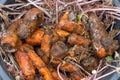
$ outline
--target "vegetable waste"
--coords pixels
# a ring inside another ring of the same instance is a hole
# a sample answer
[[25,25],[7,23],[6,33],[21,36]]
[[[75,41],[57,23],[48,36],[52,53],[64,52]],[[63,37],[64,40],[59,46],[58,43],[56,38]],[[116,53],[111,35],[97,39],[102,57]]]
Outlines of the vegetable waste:
[[[118,55],[117,51],[119,47],[119,44],[115,37],[117,36],[120,30],[112,30],[108,31],[110,25],[112,25],[112,21],[114,21],[114,18],[118,19],[117,13],[112,13],[119,8],[109,6],[108,4],[105,8],[105,2],[98,0],[69,0],[71,1],[63,0],[55,0],[57,1],[51,0],[36,0],[32,2],[32,0],[28,0],[24,2],[23,0],[18,0],[17,6],[9,5],[3,6],[6,8],[11,9],[12,6],[18,11],[24,12],[18,16],[12,14],[10,17],[12,17],[10,22],[6,24],[6,21],[9,21],[9,18],[3,18],[3,14],[2,19],[4,26],[1,25],[2,30],[1,41],[1,48],[0,48],[2,52],[1,56],[4,61],[9,64],[14,66],[10,73],[14,76],[16,80],[98,80],[108,75],[102,74],[107,67],[112,67],[111,62],[115,60],[113,57],[117,54]],[[71,15],[78,18],[70,19]],[[107,19],[110,23],[105,22]],[[50,13],[46,11],[49,9]],[[109,58],[112,60],[105,60]],[[72,4],[78,4],[75,6]],[[54,8],[50,7],[54,5]],[[112,16],[108,15],[111,13]],[[76,11],[79,9],[81,11]],[[73,9],[73,14],[71,13]],[[10,8],[7,6],[11,6]],[[55,16],[55,20],[54,17],[52,17]]]

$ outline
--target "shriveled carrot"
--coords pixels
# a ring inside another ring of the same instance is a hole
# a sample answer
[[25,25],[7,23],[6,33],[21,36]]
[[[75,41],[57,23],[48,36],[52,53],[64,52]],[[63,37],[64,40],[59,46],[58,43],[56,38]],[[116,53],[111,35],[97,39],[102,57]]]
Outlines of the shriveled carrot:
[[38,29],[40,30],[36,30],[32,35],[31,37],[30,35],[30,37],[26,39],[26,43],[30,44],[31,45],[40,45],[43,38],[44,32],[45,31]]
[[57,34],[61,37],[65,37],[69,36],[69,33],[67,31],[61,30],[56,30]]
[[24,75],[26,80],[34,80],[35,73],[35,69],[33,65],[32,64],[31,60],[30,59],[26,53],[20,50],[18,50],[15,54],[16,59],[18,64],[19,64],[20,68],[22,71]]
[[71,34],[68,39],[68,43],[72,44],[70,45],[77,44],[83,44],[87,45],[91,43],[91,40],[89,38],[85,38],[82,36],[75,34]]
[[28,55],[32,62],[38,70],[41,75],[42,75],[43,79],[44,80],[54,80],[51,73],[47,67],[46,66],[42,59],[38,56],[32,48],[33,47],[27,44],[24,44],[22,47],[23,50],[26,51],[27,55]]
[[78,69],[76,66],[70,63],[66,63],[60,66],[60,70],[66,71],[67,72],[71,72],[69,73],[77,71]]

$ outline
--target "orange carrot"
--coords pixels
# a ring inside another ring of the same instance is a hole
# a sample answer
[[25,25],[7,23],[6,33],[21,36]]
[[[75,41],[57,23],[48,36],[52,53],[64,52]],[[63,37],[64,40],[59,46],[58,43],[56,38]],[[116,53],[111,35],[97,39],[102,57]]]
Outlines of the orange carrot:
[[51,45],[50,41],[51,43],[51,36],[47,34],[46,33],[43,37],[41,44],[41,46],[40,50],[44,52],[44,57],[43,55],[44,61],[46,64],[49,62],[50,51]]
[[[51,36],[47,34],[46,33],[43,37],[41,44],[41,50],[45,52],[45,53],[49,53],[50,51],[50,47],[51,47],[50,43],[51,39]],[[46,55],[49,56],[49,55],[50,54]]]
[[31,45],[40,45],[43,38],[44,32],[45,31],[38,29],[40,30],[36,30],[32,35],[32,36],[26,39],[26,43],[30,44]]
[[[51,72],[55,80],[61,80],[58,75],[57,70],[56,72],[55,70]],[[64,80],[68,80],[68,79],[65,75],[64,76],[61,72],[60,75]]]
[[63,30],[56,30],[57,34],[61,37],[65,37],[69,36],[69,33]]
[[82,72],[80,71],[76,71],[72,73],[71,74],[70,76],[71,80],[82,80],[80,79],[84,78],[84,76]]
[[78,69],[76,66],[70,63],[67,63],[63,64],[60,68],[60,70],[63,70],[67,72],[71,72],[69,73],[77,71]]
[[18,64],[19,64],[20,68],[22,71],[24,75],[26,80],[34,80],[35,73],[35,69],[33,65],[32,64],[31,60],[30,59],[25,52],[18,50],[15,54],[16,59]]
[[7,36],[2,37],[1,42],[1,44],[5,51],[8,51],[6,50],[11,51],[13,50],[14,53],[14,49],[15,49],[21,45],[21,41],[17,35],[15,34],[7,34]]
[[68,20],[69,16],[69,12],[66,12],[61,18],[57,25],[56,26],[57,29],[61,29],[67,31],[72,32],[83,35],[85,30],[83,26],[84,25],[81,25],[79,24]]
[[43,80],[54,80],[50,72],[43,61],[42,60],[33,50],[29,50],[28,53],[28,55],[33,62],[34,64],[37,68],[39,72],[43,77]]
[[25,44],[20,48],[25,51],[31,60],[34,65],[38,70],[40,74],[41,76],[42,74],[43,80],[54,80],[51,73],[47,67],[46,66],[42,59],[36,54],[32,47],[33,46],[27,45],[29,44]]
[[106,52],[104,48],[101,48],[96,52],[99,57],[101,58],[106,56]]
[[19,19],[11,24],[9,28],[8,28],[6,32],[6,36],[2,36],[2,38],[1,42],[4,48],[4,44],[10,45],[6,47],[9,48],[9,46],[13,48],[16,48],[19,43],[20,45],[20,42],[19,37],[21,39],[25,39],[31,35],[41,23],[44,19],[44,13],[40,10],[37,8],[33,8],[29,10],[23,17],[24,18]]

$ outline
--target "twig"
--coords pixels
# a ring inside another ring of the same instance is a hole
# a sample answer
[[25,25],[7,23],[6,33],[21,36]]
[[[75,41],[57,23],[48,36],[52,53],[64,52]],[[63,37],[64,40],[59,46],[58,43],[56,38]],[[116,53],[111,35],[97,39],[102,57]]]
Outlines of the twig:
[[65,5],[65,3],[59,0],[57,1],[63,5]]
[[56,23],[58,23],[58,0],[56,0]]
[[19,15],[13,20],[11,21],[13,22],[21,18],[26,12],[25,10],[24,12],[23,12]]
[[[16,9],[20,9],[30,5],[33,3],[28,3],[24,5],[16,8]],[[34,2],[34,3],[38,5],[41,4],[46,4],[43,2],[38,2],[42,0],[37,0],[32,2]]]
[[16,4],[12,4],[6,5],[0,4],[0,8],[6,7],[4,8],[6,8],[19,6],[23,5],[23,3],[18,3]]
[[93,1],[83,2],[79,3],[80,6],[92,3],[94,3],[98,1],[101,1],[99,0],[91,0]]
[[114,19],[115,18],[119,20],[120,20],[120,13],[114,12],[105,12],[108,14],[112,15]]
[[106,11],[102,11],[102,12],[99,17],[100,19],[101,21],[102,19],[102,17],[105,12]]
[[[3,13],[5,12],[1,13],[0,12],[0,16],[4,21],[5,25],[8,26],[10,21],[9,20],[7,16],[4,16],[7,15]],[[4,14],[5,15],[3,15],[3,14]],[[2,27],[2,26],[1,25],[1,27]]]
[[53,18],[52,17],[46,10],[41,7],[37,5],[33,2],[30,0],[27,1],[29,2],[39,9],[43,11],[49,18]]
[[94,9],[87,10],[82,13],[84,14],[88,12],[95,11],[111,11],[120,13],[120,8],[92,8]]
[[64,80],[60,74],[59,69],[62,64],[63,63],[60,63],[57,68],[57,72],[60,79],[63,80]]
[[[119,17],[120,12],[120,8],[116,7],[112,8],[107,8],[109,7],[105,8],[95,8],[87,10],[82,13],[83,14],[90,12],[101,11],[108,11],[109,14],[108,15],[112,17],[117,19],[120,20],[120,15]],[[113,15],[109,15],[111,13]]]
[[12,65],[13,63],[17,71],[19,71],[17,64],[14,59],[12,55],[10,54],[8,54],[8,56],[10,60],[12,63]]
[[112,15],[108,15],[110,16],[115,19],[116,19],[120,20],[120,17],[119,17]]
[[107,76],[112,74],[116,72],[116,70],[114,70],[110,72],[99,77],[94,80],[98,80]]
[[[99,67],[98,65],[97,72],[98,72],[102,64],[103,60],[100,60]],[[97,74],[95,74],[94,77],[95,80],[97,75]]]
[[83,12],[83,10],[79,4],[78,0],[76,2],[78,7],[81,12]]
[[109,66],[104,66],[104,67],[100,69],[97,73],[99,73],[108,67]]
[[75,3],[77,3],[77,1],[72,1],[74,2],[70,2],[64,5],[66,8],[66,6],[71,5]]
[[[48,4],[50,3],[46,1],[46,0],[44,0],[48,7],[52,10],[53,10],[51,6]],[[56,0],[56,1],[57,1],[58,0]]]

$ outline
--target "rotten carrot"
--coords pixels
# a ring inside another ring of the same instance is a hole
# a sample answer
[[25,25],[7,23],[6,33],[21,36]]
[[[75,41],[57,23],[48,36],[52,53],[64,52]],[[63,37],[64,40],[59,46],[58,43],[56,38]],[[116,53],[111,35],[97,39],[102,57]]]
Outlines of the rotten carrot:
[[83,45],[89,45],[91,42],[92,41],[88,38],[86,38],[82,36],[75,34],[71,34],[68,38],[68,43],[72,45],[76,44],[80,44],[78,45],[83,44],[81,45],[85,44]]

